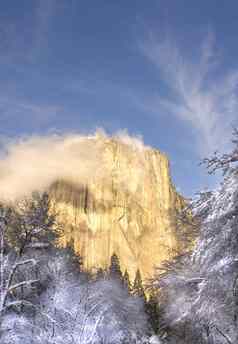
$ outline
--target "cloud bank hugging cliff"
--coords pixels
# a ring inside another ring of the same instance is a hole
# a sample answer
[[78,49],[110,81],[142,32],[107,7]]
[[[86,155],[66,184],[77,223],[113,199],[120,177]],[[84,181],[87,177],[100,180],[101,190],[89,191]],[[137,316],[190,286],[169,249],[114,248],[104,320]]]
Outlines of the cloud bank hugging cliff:
[[[108,171],[103,168],[101,151],[103,142],[111,138],[102,132],[98,132],[91,136],[85,136],[77,134],[72,134],[40,136],[34,136],[22,138],[5,143],[4,152],[0,161],[0,199],[5,200],[14,200],[30,194],[33,190],[46,190],[54,181],[62,179],[81,184],[86,183],[93,178],[106,178]],[[114,140],[118,140],[125,145],[129,145],[132,149],[137,151],[138,157],[147,148],[140,138],[130,136],[125,132],[120,132],[113,137]],[[143,169],[143,161],[139,159],[139,168]],[[125,179],[122,184],[127,184]],[[102,140],[98,139],[100,136]]]

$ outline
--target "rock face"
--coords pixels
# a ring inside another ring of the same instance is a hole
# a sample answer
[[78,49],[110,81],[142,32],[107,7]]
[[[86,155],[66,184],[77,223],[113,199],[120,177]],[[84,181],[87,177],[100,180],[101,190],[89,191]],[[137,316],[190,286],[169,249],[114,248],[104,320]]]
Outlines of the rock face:
[[182,206],[183,200],[181,196],[177,194],[172,184],[169,172],[169,163],[167,157],[159,151],[115,138],[97,137],[85,138],[87,145],[93,145],[97,151],[100,169],[91,172],[87,182],[61,180],[57,181],[51,186],[50,191],[52,202],[59,214],[60,221],[62,221],[65,229],[62,245],[72,242],[75,250],[83,257],[84,267],[88,270],[94,270],[100,267],[107,268],[113,253],[118,255],[122,270],[128,269],[131,280],[133,280],[137,269],[139,268],[144,279],[152,276],[154,265],[158,266],[160,262],[171,257],[178,248],[175,227],[172,214]]

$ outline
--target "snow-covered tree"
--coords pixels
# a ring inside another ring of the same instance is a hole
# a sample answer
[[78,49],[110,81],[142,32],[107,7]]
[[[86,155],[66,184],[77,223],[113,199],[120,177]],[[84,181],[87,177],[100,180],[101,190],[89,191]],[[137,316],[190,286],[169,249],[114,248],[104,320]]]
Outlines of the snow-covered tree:
[[56,222],[56,217],[50,210],[50,204],[47,194],[34,193],[31,198],[24,199],[12,207],[8,207],[1,205],[0,212],[0,325],[5,314],[11,309],[23,309],[23,307],[35,307],[31,301],[26,298],[39,283],[39,279],[34,273],[37,262],[33,254],[35,250],[44,249],[48,247],[52,241],[56,239],[59,234],[59,227]]
[[[113,280],[90,280],[83,272],[78,278],[73,274],[69,275],[63,266],[65,263],[63,258],[60,263],[58,257],[57,260],[49,262],[51,271],[51,276],[53,276],[52,284],[41,297],[41,307],[56,321],[57,325],[53,324],[45,318],[40,317],[46,324],[42,327],[47,328],[47,335],[50,333],[55,343],[78,343],[82,344],[105,343],[123,343],[127,340],[132,343],[146,334],[147,326],[147,320],[141,300],[137,298],[129,296],[127,291],[117,279]],[[55,270],[55,265],[58,265],[58,274]],[[62,276],[57,277],[59,272]]]
[[164,263],[163,269],[157,270],[157,275],[153,282],[153,286],[158,288],[160,300],[164,313],[164,330],[167,334],[167,342],[175,344],[234,344],[238,342],[238,316],[237,288],[238,274],[238,183],[237,155],[238,141],[235,141],[236,147],[231,153],[224,155],[218,159],[206,160],[209,168],[214,170],[222,168],[226,174],[223,183],[214,191],[200,193],[199,197],[192,202],[191,207],[193,214],[200,221],[200,234],[192,253],[179,256],[170,261]]
[[32,338],[31,344],[69,344],[73,343],[77,344],[142,343],[147,339],[146,335],[148,328],[148,324],[142,301],[138,298],[129,296],[127,291],[117,279],[99,280],[92,279],[85,273],[76,273],[72,267],[72,261],[65,249],[52,249],[40,260],[40,277],[46,287],[44,291],[39,295],[38,302],[38,309],[33,315],[15,318],[14,326],[5,319],[5,329],[8,326],[9,331],[5,332],[5,340],[15,336],[22,338],[24,333]]
[[238,128],[234,128],[233,133],[232,143],[234,148],[229,152],[221,155],[217,153],[216,151],[212,157],[203,159],[204,160],[200,163],[206,165],[209,174],[213,174],[218,170],[222,170],[224,176],[225,175],[233,171],[237,170],[238,160]]

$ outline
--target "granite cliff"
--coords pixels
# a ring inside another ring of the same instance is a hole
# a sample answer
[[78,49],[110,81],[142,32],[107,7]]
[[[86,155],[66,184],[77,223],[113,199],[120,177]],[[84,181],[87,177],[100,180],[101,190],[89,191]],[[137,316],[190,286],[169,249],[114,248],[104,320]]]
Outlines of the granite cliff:
[[135,272],[139,268],[144,279],[152,275],[154,266],[174,255],[179,248],[176,236],[176,229],[174,223],[173,214],[183,206],[183,199],[176,191],[171,181],[169,169],[169,163],[167,157],[159,151],[115,138],[100,136],[83,138],[88,145],[94,147],[97,152],[97,156],[100,166],[88,176],[87,182],[60,179],[51,185],[50,192],[52,203],[58,212],[65,229],[61,243],[64,247],[68,242],[73,242],[74,250],[83,256],[84,268],[93,271],[100,267],[104,268],[108,267],[111,255],[116,252],[120,260],[122,270],[127,269],[132,280],[135,276]]

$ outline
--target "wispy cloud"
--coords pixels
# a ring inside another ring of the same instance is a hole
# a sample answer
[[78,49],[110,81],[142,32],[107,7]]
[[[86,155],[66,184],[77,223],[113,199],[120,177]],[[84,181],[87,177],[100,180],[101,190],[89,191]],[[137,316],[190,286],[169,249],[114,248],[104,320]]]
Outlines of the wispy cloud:
[[148,40],[139,45],[144,55],[154,64],[168,89],[168,96],[162,97],[159,93],[156,97],[155,103],[158,111],[162,109],[168,113],[176,116],[180,119],[189,122],[196,133],[197,137],[198,151],[203,156],[211,153],[216,150],[224,150],[228,144],[231,134],[231,129],[237,120],[238,108],[237,85],[238,87],[238,68],[234,70],[223,69],[221,57],[215,47],[216,42],[214,34],[209,32],[201,44],[197,46],[197,53],[188,54],[170,38],[159,39],[152,34]]

